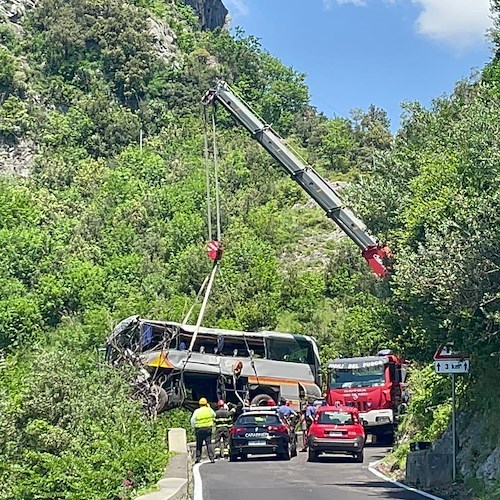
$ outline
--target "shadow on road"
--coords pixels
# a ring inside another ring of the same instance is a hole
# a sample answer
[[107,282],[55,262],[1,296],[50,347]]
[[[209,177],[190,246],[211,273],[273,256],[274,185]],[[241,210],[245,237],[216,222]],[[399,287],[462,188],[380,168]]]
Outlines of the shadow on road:
[[306,464],[310,464],[313,465],[316,463],[352,463],[354,462],[354,458],[350,455],[321,455],[317,458],[317,462],[306,462]]
[[398,487],[384,481],[372,480],[374,481],[363,481],[362,483],[350,482],[344,482],[326,483],[325,486],[331,486],[346,487],[358,489],[370,489],[375,494],[374,489],[383,489],[383,498],[399,499],[404,500],[413,500],[418,497],[416,493],[401,489]]
[[[270,462],[268,461],[277,462],[281,462],[285,463],[290,462],[276,458],[278,457],[274,455],[256,455],[254,456],[250,456],[246,459],[245,460],[239,459],[235,462],[233,463],[238,463],[259,462]],[[293,458],[290,460],[292,461],[295,459]]]

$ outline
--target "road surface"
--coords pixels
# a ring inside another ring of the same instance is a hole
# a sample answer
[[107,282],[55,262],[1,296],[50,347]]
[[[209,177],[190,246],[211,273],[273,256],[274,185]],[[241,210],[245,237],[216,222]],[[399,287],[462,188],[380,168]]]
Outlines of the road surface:
[[248,461],[206,463],[200,466],[201,484],[195,484],[195,500],[301,500],[309,498],[317,500],[361,500],[390,499],[421,500],[423,497],[415,493],[405,490],[379,479],[368,470],[368,464],[382,458],[387,452],[387,448],[377,447],[366,447],[365,452],[365,460],[363,464],[355,464],[349,456],[321,456],[318,463],[307,463],[307,453],[301,453],[290,461],[279,461],[271,456],[262,456],[250,457]]

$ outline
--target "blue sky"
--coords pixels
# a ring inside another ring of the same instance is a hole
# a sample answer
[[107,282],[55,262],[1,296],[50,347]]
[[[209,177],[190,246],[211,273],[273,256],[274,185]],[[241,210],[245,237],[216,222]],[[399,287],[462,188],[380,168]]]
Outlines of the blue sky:
[[417,100],[428,106],[433,98],[450,93],[458,80],[469,76],[474,69],[480,69],[491,58],[491,46],[484,33],[492,25],[489,13],[489,0],[222,0],[231,13],[231,27],[241,26],[246,32],[261,39],[262,46],[285,64],[307,75],[312,104],[328,116],[347,116],[352,108],[366,108],[372,103],[388,112],[394,131],[399,127],[400,102]]

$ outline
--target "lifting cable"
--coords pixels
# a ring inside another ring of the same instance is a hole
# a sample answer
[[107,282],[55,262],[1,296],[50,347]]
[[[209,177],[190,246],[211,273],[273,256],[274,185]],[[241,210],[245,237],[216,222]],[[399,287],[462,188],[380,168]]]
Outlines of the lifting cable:
[[216,240],[213,239],[212,228],[211,194],[210,183],[210,166],[207,124],[206,108],[203,106],[204,151],[205,163],[206,191],[207,221],[209,242],[207,246],[208,255],[213,262],[213,267],[210,274],[205,279],[197,295],[195,302],[188,312],[183,321],[183,325],[186,324],[206,285],[206,288],[201,307],[185,360],[180,370],[182,373],[191,356],[202,321],[203,320],[217,270],[222,253],[221,239],[220,206],[218,170],[218,155],[216,139],[216,130],[215,113],[212,113],[212,136],[215,190],[216,218]]
[[[242,333],[245,344],[250,360],[250,364],[255,374],[258,384],[260,384],[258,374],[255,365],[253,357],[252,351],[249,347],[249,345],[243,330]],[[238,321],[238,317],[237,310],[233,301],[229,288],[226,283],[224,279],[222,272],[221,274],[221,279],[222,283],[226,290],[228,294],[230,303],[233,310]]]

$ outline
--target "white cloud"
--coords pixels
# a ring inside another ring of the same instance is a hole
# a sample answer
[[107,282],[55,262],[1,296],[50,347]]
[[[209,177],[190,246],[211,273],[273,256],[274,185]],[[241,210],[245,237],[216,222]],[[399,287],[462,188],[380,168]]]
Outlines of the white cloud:
[[323,5],[326,10],[330,10],[332,7],[334,3],[341,4],[339,5],[346,4],[352,4],[357,6],[361,6],[366,5],[366,1],[364,0],[323,0]]
[[245,16],[249,14],[249,8],[245,0],[224,0],[224,4],[228,10],[238,16]]
[[352,4],[358,6],[366,5],[367,1],[396,5],[410,2],[418,6],[421,10],[415,24],[417,32],[423,35],[448,44],[461,48],[484,42],[486,30],[491,27],[492,23],[490,16],[490,0],[322,0],[324,8],[329,10],[336,4]]
[[483,41],[486,30],[490,27],[492,22],[489,16],[489,0],[411,0],[416,4],[421,6],[422,10],[416,21],[417,31],[423,35],[457,46],[464,47]]

